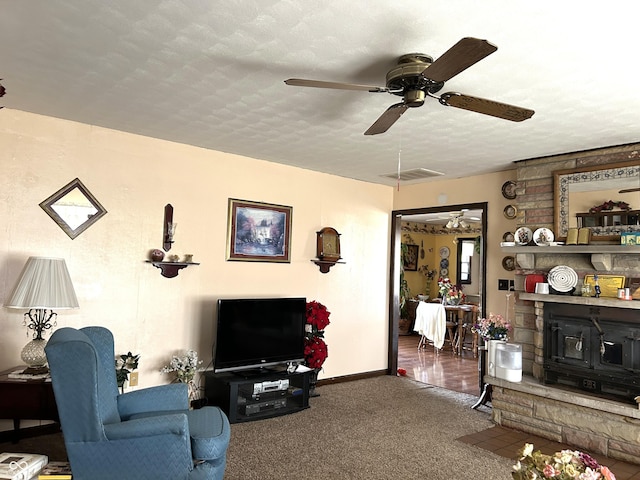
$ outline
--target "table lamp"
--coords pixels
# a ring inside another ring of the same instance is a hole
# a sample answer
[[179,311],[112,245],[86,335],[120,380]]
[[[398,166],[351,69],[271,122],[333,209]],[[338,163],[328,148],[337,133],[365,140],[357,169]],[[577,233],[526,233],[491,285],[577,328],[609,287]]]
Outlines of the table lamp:
[[47,361],[44,349],[46,342],[42,334],[56,325],[55,319],[57,315],[52,309],[70,309],[79,307],[76,295],[64,259],[60,258],[36,257],[30,257],[27,262],[13,292],[4,306],[10,308],[29,309],[24,315],[24,323],[33,333],[33,339],[22,349],[21,358],[29,367],[22,373],[31,374],[46,373],[48,370],[46,366]]

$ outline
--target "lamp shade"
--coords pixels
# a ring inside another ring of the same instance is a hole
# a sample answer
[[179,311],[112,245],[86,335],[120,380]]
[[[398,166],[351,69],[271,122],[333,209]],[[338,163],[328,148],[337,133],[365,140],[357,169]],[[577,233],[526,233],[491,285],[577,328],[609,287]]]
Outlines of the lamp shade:
[[78,308],[79,306],[70,276],[64,259],[60,258],[38,257],[30,257],[27,262],[13,292],[5,304],[6,308],[37,309],[65,309]]

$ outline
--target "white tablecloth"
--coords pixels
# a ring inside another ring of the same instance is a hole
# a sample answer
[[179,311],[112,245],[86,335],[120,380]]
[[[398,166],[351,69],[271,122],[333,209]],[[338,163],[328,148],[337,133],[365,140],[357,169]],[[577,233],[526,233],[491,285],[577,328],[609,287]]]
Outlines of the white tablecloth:
[[441,349],[444,343],[446,331],[446,312],[444,306],[439,303],[428,303],[421,301],[416,310],[416,318],[414,326],[414,330],[433,342],[435,348]]

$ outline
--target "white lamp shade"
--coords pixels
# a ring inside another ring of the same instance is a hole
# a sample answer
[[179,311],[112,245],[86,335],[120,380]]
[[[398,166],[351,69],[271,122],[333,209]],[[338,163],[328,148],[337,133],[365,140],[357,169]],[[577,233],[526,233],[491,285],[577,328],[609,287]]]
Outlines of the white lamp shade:
[[6,308],[37,309],[65,309],[78,308],[79,306],[70,276],[64,259],[60,258],[38,257],[30,257],[27,262],[13,292],[5,304]]

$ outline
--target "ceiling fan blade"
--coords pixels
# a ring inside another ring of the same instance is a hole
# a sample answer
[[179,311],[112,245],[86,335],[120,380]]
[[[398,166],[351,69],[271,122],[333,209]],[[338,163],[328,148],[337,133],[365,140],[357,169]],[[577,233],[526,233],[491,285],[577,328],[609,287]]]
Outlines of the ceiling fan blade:
[[459,41],[441,56],[432,63],[423,73],[426,77],[437,82],[444,82],[448,80],[489,55],[497,50],[496,46],[487,41],[470,37],[465,37]]
[[454,92],[448,92],[441,95],[439,101],[444,105],[455,107],[508,120],[516,122],[521,122],[531,117],[535,112],[532,110],[481,98],[466,95]]
[[379,92],[387,92],[390,90],[385,87],[374,86],[354,84],[335,82],[301,79],[292,78],[284,81],[285,84],[292,86],[323,88],[347,90],[367,91],[376,93]]
[[384,133],[402,116],[409,107],[403,103],[399,103],[391,106],[374,122],[364,134],[367,135],[374,135]]
[[633,192],[640,191],[640,187],[636,188],[630,188],[619,190],[618,194],[619,193],[629,193]]

